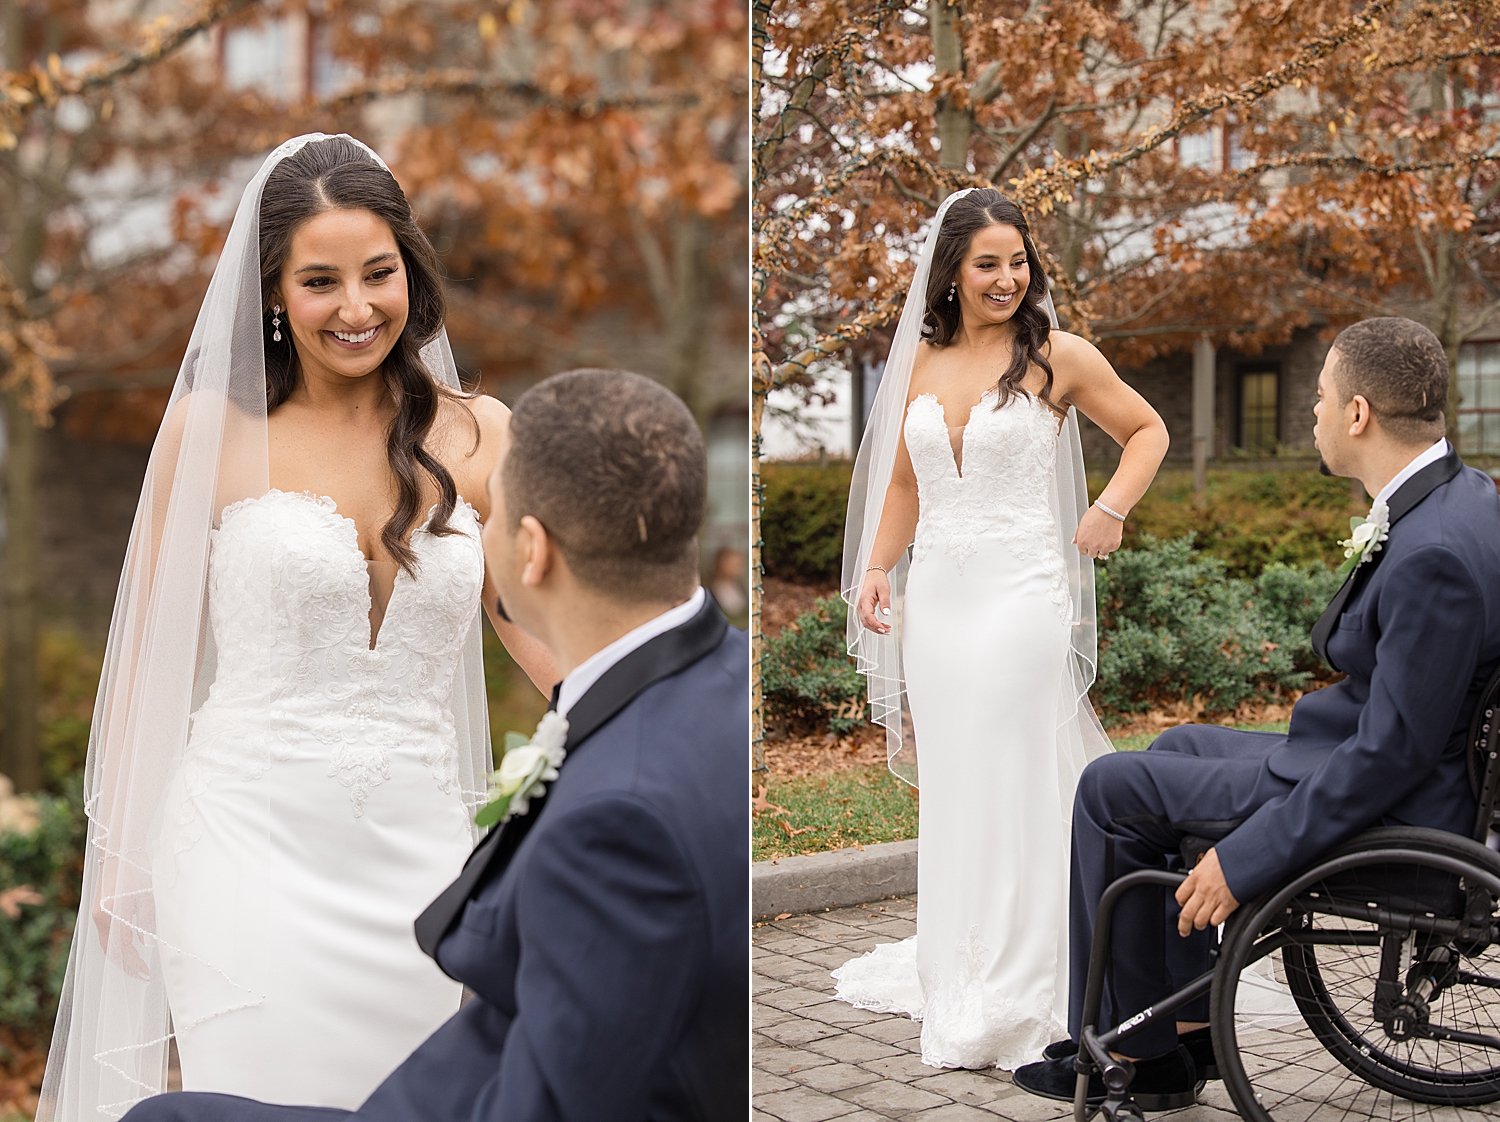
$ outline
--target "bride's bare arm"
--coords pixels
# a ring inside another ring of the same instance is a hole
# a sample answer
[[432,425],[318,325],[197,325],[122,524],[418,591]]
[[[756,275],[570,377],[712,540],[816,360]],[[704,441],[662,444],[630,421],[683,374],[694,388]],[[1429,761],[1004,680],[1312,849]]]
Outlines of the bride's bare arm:
[[881,517],[856,605],[856,611],[863,626],[880,634],[889,633],[890,587],[887,575],[913,540],[918,517],[917,481],[905,443],[902,438],[898,443],[896,459],[882,508]]
[[[477,481],[466,485],[465,496],[472,502],[482,521],[490,517],[486,480],[508,448],[509,409],[493,397],[481,396],[466,403],[474,415],[480,430],[479,441],[463,472],[465,478]],[[561,676],[557,673],[551,652],[537,640],[500,616],[497,610],[499,595],[486,565],[482,599],[485,612],[506,650],[542,694],[549,695]]]
[[1100,508],[1106,507],[1120,515],[1127,515],[1148,489],[1169,447],[1166,424],[1144,398],[1120,378],[1106,358],[1089,341],[1062,331],[1052,331],[1050,360],[1056,376],[1055,395],[1074,405],[1122,447],[1119,464],[1108,485],[1081,519],[1075,541],[1081,553],[1095,557],[1107,556],[1120,546],[1123,523]]

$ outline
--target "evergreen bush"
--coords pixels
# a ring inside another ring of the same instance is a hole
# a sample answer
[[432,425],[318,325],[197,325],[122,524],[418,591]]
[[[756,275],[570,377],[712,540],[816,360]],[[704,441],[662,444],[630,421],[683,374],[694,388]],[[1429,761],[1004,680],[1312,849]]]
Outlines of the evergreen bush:
[[79,903],[86,825],[82,809],[82,775],[70,778],[65,796],[43,793],[34,797],[35,821],[20,828],[0,828],[0,938],[0,1025],[24,1041],[45,1043],[53,1026]]
[[767,713],[779,726],[801,730],[825,726],[836,735],[843,735],[866,722],[865,682],[846,653],[845,633],[848,608],[839,596],[824,597],[775,636],[766,640],[762,682]]
[[1191,534],[1166,543],[1144,536],[1140,548],[1122,550],[1097,569],[1101,651],[1094,697],[1103,710],[1124,714],[1191,699],[1211,714],[1231,711],[1242,702],[1304,687],[1320,665],[1310,646],[1310,628],[1341,582],[1337,576],[1319,563],[1296,568],[1278,563],[1267,565],[1253,581],[1228,575],[1228,562],[1195,551]]
[[762,559],[766,575],[787,581],[816,584],[838,583],[844,535],[844,525],[853,464],[846,462],[835,462],[824,465],[808,463],[769,463],[762,465]]

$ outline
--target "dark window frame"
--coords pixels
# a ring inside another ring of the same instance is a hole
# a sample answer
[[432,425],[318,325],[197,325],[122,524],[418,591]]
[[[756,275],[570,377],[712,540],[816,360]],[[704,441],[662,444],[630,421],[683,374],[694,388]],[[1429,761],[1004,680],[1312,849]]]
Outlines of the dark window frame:
[[[1285,376],[1283,364],[1275,361],[1237,363],[1234,368],[1234,394],[1235,410],[1234,419],[1235,447],[1245,452],[1263,455],[1275,453],[1282,443],[1282,411]],[[1246,425],[1245,380],[1247,376],[1273,374],[1275,389],[1275,404],[1272,447],[1269,451],[1253,450],[1247,446]]]

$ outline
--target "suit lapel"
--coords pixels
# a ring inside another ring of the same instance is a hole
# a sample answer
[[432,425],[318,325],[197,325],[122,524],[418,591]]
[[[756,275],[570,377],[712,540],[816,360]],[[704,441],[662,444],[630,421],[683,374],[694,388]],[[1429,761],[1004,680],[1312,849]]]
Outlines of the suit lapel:
[[[1462,470],[1463,464],[1456,450],[1450,446],[1445,456],[1418,471],[1399,488],[1388,503],[1389,523],[1391,528],[1434,490],[1454,478]],[[1327,653],[1327,643],[1347,603],[1357,588],[1368,582],[1369,575],[1388,552],[1382,548],[1350,573],[1312,629],[1311,644],[1316,654],[1333,669],[1337,670]]]
[[[565,767],[585,741],[653,683],[676,674],[720,646],[728,624],[711,597],[705,597],[703,606],[691,620],[646,642],[607,670],[570,709],[568,717]],[[468,900],[481,885],[501,874],[550,801],[545,796],[532,800],[529,813],[500,824],[473,850],[461,873],[414,922],[418,944],[429,957],[435,958],[438,944],[461,913]],[[554,688],[551,707],[555,707],[559,690]]]

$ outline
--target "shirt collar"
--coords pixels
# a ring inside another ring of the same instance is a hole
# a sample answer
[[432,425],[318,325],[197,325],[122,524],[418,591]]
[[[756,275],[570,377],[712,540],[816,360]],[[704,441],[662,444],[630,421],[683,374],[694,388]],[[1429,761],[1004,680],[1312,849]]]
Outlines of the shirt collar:
[[591,656],[572,670],[562,681],[558,693],[556,711],[564,715],[605,672],[629,654],[650,640],[691,620],[700,609],[706,596],[705,590],[700,585],[688,600],[666,611],[627,633]]
[[1384,486],[1375,498],[1374,502],[1389,505],[1389,501],[1404,483],[1424,467],[1441,459],[1447,454],[1448,443],[1445,437],[1439,439],[1431,446],[1420,453],[1414,458]]

